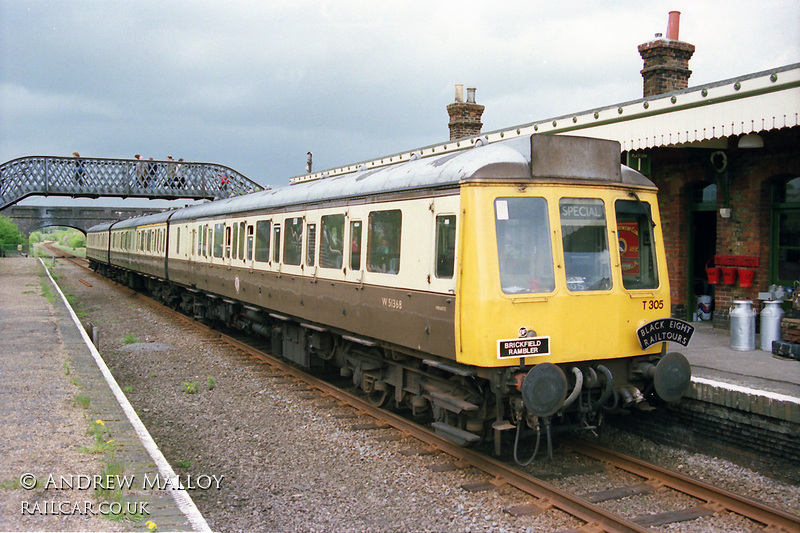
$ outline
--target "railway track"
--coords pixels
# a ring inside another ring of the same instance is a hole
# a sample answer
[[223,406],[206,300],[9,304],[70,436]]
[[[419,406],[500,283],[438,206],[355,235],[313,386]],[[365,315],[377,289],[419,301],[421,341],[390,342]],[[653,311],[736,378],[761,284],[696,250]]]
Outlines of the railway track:
[[[373,418],[376,422],[354,428],[391,427],[423,443],[417,453],[440,453],[449,457],[449,462],[441,468],[461,468],[469,466],[486,473],[488,481],[461,487],[467,490],[487,490],[505,485],[512,486],[532,497],[528,504],[506,509],[513,514],[535,514],[555,508],[583,521],[582,531],[651,531],[655,527],[715,514],[731,513],[747,518],[761,525],[768,531],[800,531],[800,518],[702,482],[579,440],[568,440],[566,447],[597,462],[598,469],[619,469],[639,478],[640,482],[628,484],[617,488],[589,493],[579,493],[560,489],[542,478],[468,448],[461,447],[423,427],[396,414],[377,408],[365,400],[272,356],[248,342],[200,323],[149,298],[141,299],[196,328],[212,331],[219,339],[246,354],[268,364],[273,370],[281,372],[341,404],[349,406],[362,414]],[[679,510],[626,517],[605,508],[604,503],[628,497],[656,492],[660,490],[673,490],[689,496],[695,503]],[[66,258],[69,254],[61,250],[48,248]],[[82,262],[69,259],[80,267]]]
[[65,259],[80,267],[88,269],[89,264],[89,260],[61,249],[48,242],[42,243],[42,247],[52,254],[52,257],[61,259]]

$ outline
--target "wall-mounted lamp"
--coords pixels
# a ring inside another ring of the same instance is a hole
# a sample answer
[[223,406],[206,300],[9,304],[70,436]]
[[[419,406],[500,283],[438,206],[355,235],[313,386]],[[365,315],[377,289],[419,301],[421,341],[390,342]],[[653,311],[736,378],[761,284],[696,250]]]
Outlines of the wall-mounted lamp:
[[738,144],[738,149],[750,149],[763,148],[764,144],[763,140],[758,134],[754,133],[750,133],[745,135],[739,139]]

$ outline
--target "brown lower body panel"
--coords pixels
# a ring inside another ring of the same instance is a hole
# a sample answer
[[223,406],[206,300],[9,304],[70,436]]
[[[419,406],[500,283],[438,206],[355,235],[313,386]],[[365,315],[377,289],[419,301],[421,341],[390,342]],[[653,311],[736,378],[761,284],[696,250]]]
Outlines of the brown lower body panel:
[[411,350],[455,360],[455,296],[450,295],[345,282],[225,266],[212,265],[169,259],[170,281],[300,319]]

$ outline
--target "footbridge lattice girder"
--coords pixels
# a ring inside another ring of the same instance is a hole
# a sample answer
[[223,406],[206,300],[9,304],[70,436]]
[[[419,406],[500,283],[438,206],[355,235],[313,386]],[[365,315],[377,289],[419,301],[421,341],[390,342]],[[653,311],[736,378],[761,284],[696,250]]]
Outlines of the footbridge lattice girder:
[[9,161],[0,165],[0,210],[32,195],[83,197],[138,197],[156,199],[221,199],[266,189],[230,167],[209,163],[123,159],[37,156],[28,156]]

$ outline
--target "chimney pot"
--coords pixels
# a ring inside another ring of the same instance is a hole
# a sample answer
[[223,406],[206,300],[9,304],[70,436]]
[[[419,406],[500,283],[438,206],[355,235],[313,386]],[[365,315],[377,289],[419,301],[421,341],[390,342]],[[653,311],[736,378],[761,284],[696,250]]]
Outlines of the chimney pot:
[[471,88],[467,88],[467,102],[470,103],[476,103],[475,92],[476,94],[476,88],[472,87]]
[[664,36],[663,35],[662,33],[655,33],[655,39],[660,39]]
[[667,39],[675,40],[679,40],[680,11],[670,11],[669,14],[667,30]]
[[463,97],[463,84],[456,84],[455,87],[455,102],[460,103],[464,102]]

